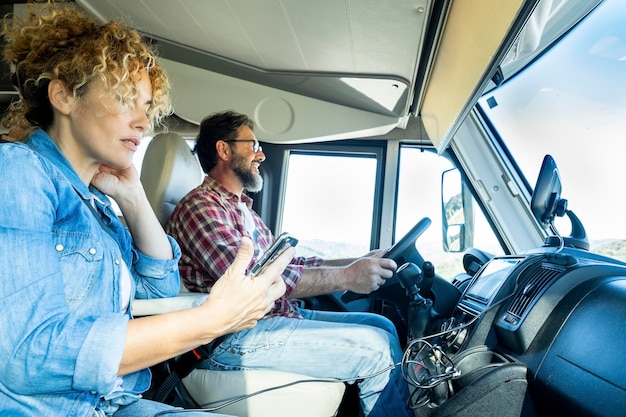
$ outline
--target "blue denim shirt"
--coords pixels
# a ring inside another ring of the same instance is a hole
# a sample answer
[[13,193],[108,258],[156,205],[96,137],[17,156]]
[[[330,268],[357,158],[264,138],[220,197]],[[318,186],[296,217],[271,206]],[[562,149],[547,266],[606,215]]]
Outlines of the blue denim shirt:
[[[122,261],[126,262],[133,276],[132,294],[137,298],[151,298],[173,296],[179,292],[178,260],[181,252],[175,241],[170,237],[175,259],[163,261],[148,257],[134,247],[130,234],[117,218],[107,197],[94,188],[86,186],[47,134],[40,130],[31,135],[27,143],[0,143],[0,359],[0,414],[27,416],[92,416],[96,407],[108,411],[114,410],[117,405],[131,402],[150,385],[150,372],[146,370],[124,376],[121,391],[115,390],[118,368],[122,357],[130,312],[122,312],[120,286]],[[109,226],[110,232],[105,231],[83,199],[89,201],[95,196],[103,222]]]

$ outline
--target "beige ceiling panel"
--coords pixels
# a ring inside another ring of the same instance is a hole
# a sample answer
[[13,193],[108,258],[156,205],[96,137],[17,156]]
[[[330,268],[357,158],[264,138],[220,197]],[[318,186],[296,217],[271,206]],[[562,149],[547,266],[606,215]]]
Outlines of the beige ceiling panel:
[[461,115],[468,105],[485,76],[508,31],[515,20],[524,0],[455,0],[452,4],[428,84],[420,112],[424,126],[431,140],[440,151],[446,147]]

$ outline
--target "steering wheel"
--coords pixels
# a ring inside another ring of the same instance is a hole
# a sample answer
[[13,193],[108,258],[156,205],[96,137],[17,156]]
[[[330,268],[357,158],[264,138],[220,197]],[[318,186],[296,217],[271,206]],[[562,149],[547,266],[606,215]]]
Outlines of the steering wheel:
[[403,253],[408,249],[414,247],[416,241],[431,224],[431,219],[424,217],[413,226],[409,232],[408,232],[388,250],[384,257],[392,259],[398,262]]
[[[398,241],[391,247],[383,257],[393,259],[399,266],[405,262],[405,253],[410,249],[415,249],[415,242],[432,223],[428,217],[425,217],[420,220]],[[341,298],[344,303],[347,303],[358,299],[377,295],[391,285],[396,283],[398,281],[395,275],[391,278],[386,280],[384,284],[378,289],[369,294],[361,294],[350,291],[346,291],[342,294]]]

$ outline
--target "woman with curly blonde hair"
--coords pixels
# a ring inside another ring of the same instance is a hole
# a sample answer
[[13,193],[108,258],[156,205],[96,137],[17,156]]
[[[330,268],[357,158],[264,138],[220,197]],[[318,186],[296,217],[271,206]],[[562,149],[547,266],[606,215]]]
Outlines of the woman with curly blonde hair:
[[[254,326],[286,290],[280,274],[294,253],[290,250],[254,280],[244,275],[253,253],[251,242],[245,239],[234,263],[202,305],[175,313],[132,319],[129,309],[133,299],[175,296],[179,290],[178,260],[181,252],[175,241],[164,233],[147,200],[132,160],[144,134],[171,112],[168,81],[155,56],[137,32],[115,21],[100,24],[71,6],[61,7],[50,4],[43,6],[29,6],[26,18],[9,17],[4,21],[5,57],[15,69],[11,78],[19,92],[19,100],[13,104],[2,123],[14,132],[26,132],[18,142],[0,144],[0,195],[0,298],[3,304],[0,345],[0,409],[3,414],[27,416],[149,416],[172,407],[139,398],[151,383],[148,367],[212,341],[218,336]],[[118,203],[128,227],[124,227],[111,208],[110,197]]]

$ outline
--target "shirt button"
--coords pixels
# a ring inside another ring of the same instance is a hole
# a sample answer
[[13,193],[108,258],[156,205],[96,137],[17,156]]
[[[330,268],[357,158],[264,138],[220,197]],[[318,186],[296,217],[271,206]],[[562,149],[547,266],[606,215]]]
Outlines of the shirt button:
[[96,250],[95,248],[91,248],[90,247],[89,252],[91,255],[95,255],[96,254]]
[[120,264],[120,260],[119,259],[115,259],[114,262],[117,266],[118,265]]
[[64,248],[65,247],[61,244],[57,244],[55,247],[56,251],[61,252]]

